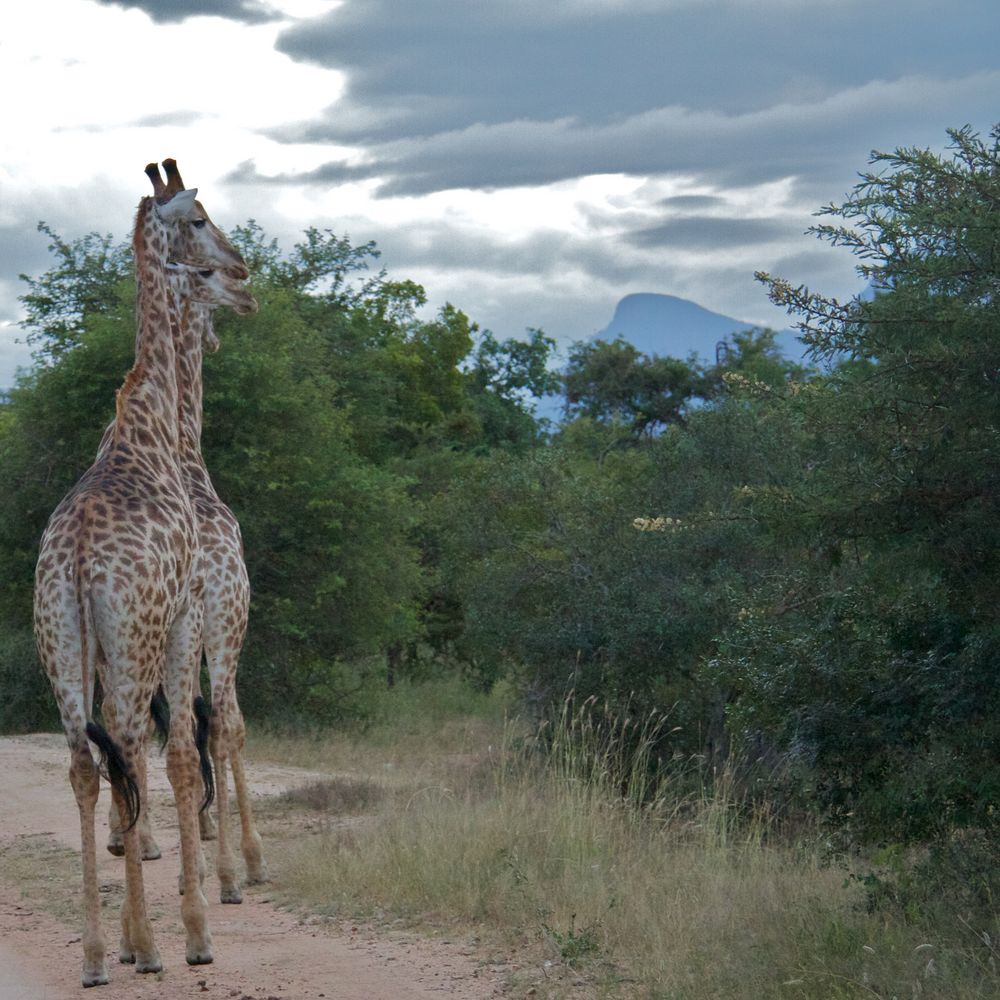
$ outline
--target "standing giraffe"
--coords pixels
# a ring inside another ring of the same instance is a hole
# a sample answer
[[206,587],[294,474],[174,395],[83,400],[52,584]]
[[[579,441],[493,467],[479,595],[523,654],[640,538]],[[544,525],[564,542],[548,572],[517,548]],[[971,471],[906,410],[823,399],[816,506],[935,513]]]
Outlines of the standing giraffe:
[[[199,542],[196,574],[203,583],[203,643],[212,692],[212,708],[209,739],[214,764],[218,821],[217,869],[222,903],[241,903],[242,895],[229,837],[227,759],[231,764],[241,823],[241,845],[249,885],[267,880],[267,867],[262,856],[261,838],[255,827],[243,762],[245,727],[236,696],[236,670],[247,627],[250,591],[238,521],[215,491],[201,452],[203,407],[202,364],[204,350],[214,352],[219,346],[211,316],[218,305],[230,305],[241,315],[258,309],[250,293],[241,288],[236,278],[246,276],[245,266],[242,272],[232,268],[210,274],[187,268],[171,268],[169,276],[177,351],[178,379],[180,397],[179,464],[195,513]],[[184,188],[175,160],[162,161],[169,183],[164,187],[154,164],[147,169],[156,193],[169,195]],[[141,828],[144,850],[154,857],[160,854],[146,822]],[[112,819],[108,850],[120,854],[121,835]],[[211,837],[207,813],[201,812],[203,838]],[[182,260],[188,252],[181,246],[174,255]]]
[[[41,539],[35,586],[35,629],[40,658],[52,685],[71,752],[70,780],[80,811],[84,902],[83,986],[108,982],[96,866],[95,811],[100,775],[87,739],[99,748],[124,827],[126,892],[122,907],[120,960],[135,963],[137,972],[156,972],[162,968],[146,909],[136,824],[145,777],[144,747],[151,697],[162,682],[175,719],[167,743],[167,769],[177,804],[185,894],[181,907],[189,965],[213,961],[205,898],[199,885],[198,801],[202,785],[193,730],[201,631],[201,595],[191,575],[198,550],[194,514],[177,461],[178,427],[177,371],[167,292],[168,226],[193,228],[202,263],[227,266],[232,249],[216,245],[190,190],[159,201],[147,196],[140,201],[133,236],[137,284],[137,360],[118,392],[112,433],[100,455],[54,512]],[[107,712],[107,731],[92,718],[95,677],[101,681]]]
[[[239,525],[233,513],[219,497],[212,482],[201,451],[203,412],[202,358],[204,349],[214,352],[220,346],[211,321],[216,302],[204,295],[186,300],[180,295],[182,348],[179,355],[181,391],[180,465],[194,509],[200,545],[201,574],[204,581],[203,642],[211,689],[210,747],[215,768],[218,820],[217,870],[220,882],[220,896],[222,903],[241,903],[242,897],[229,842],[227,760],[232,769],[241,823],[241,845],[248,885],[267,881],[267,867],[262,856],[261,838],[255,827],[243,762],[245,727],[236,694],[236,671],[247,628],[250,590]],[[185,189],[174,159],[163,160],[168,194]],[[237,313],[256,312],[257,304],[250,296],[251,307],[234,306]]]

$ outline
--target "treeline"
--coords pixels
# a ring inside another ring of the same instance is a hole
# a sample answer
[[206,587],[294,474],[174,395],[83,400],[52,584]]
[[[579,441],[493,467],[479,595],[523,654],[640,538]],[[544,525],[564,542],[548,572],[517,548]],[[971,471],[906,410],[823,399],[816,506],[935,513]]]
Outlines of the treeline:
[[[1000,214],[1000,131],[985,140],[967,129],[953,132],[945,156],[913,148],[878,155],[844,204],[829,206],[815,235],[854,254],[873,294],[843,304],[762,274],[768,294],[798,322],[811,359],[808,369],[781,357],[769,330],[736,333],[721,364],[644,356],[622,341],[577,343],[559,371],[553,365],[554,342],[540,331],[502,342],[449,305],[432,322],[418,317],[425,290],[376,271],[377,249],[313,229],[287,255],[252,222],[233,234],[250,264],[261,309],[255,317],[216,316],[222,350],[206,358],[204,451],[216,485],[241,521],[254,594],[250,635],[241,666],[240,698],[250,717],[312,726],[364,714],[371,685],[453,671],[484,687],[511,681],[539,713],[556,711],[569,692],[618,714],[671,713],[660,761],[739,762],[760,793],[784,808],[810,808],[856,839],[895,841],[941,838],[958,827],[994,832],[1000,800],[1000,510]],[[20,378],[0,414],[0,670],[4,727],[29,729],[51,718],[50,695],[33,659],[30,612],[35,545],[51,509],[92,459],[132,352],[132,294],[127,253],[106,236],[66,243],[48,230],[56,262],[23,297],[38,365]],[[535,420],[533,399],[560,392],[566,417],[555,427]]]

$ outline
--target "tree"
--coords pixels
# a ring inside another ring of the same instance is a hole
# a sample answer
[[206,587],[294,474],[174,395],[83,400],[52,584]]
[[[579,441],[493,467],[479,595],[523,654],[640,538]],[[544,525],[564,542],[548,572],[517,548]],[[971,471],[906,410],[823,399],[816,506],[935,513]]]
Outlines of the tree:
[[683,421],[686,407],[693,398],[704,395],[706,388],[703,369],[694,358],[684,361],[667,357],[647,356],[619,336],[612,341],[579,342],[572,347],[563,380],[567,417],[584,416],[600,422],[619,422],[636,436],[650,433],[667,425]]
[[56,257],[57,263],[38,279],[21,274],[20,278],[28,284],[28,290],[20,299],[27,312],[22,324],[28,331],[27,343],[36,344],[39,361],[50,361],[77,344],[83,331],[86,316],[116,309],[127,296],[126,287],[132,273],[131,248],[125,243],[115,243],[112,236],[93,233],[69,242],[63,240],[47,223],[39,222],[38,229],[50,238],[49,249]]
[[532,399],[556,393],[561,386],[561,378],[548,367],[556,342],[539,329],[529,329],[527,341],[510,338],[499,342],[490,330],[483,331],[473,352],[468,377],[468,391],[482,429],[483,445],[488,448],[499,447],[525,448],[537,442],[538,424],[534,418]]
[[809,787],[835,818],[858,836],[898,839],[944,835],[958,825],[994,829],[1000,785],[1000,685],[994,663],[1000,643],[997,580],[1000,576],[1000,437],[998,270],[994,250],[1000,236],[1000,130],[986,143],[968,128],[950,132],[951,148],[945,156],[918,148],[873,154],[874,165],[843,204],[825,210],[846,223],[818,225],[814,232],[829,243],[848,246],[860,259],[858,271],[878,292],[843,304],[762,274],[773,300],[795,312],[814,357],[834,366],[828,377],[775,403],[796,414],[806,432],[803,473],[776,493],[748,497],[750,511],[785,541],[789,560],[730,633],[722,667],[740,680],[742,695],[735,717],[745,728],[762,727],[793,754]]

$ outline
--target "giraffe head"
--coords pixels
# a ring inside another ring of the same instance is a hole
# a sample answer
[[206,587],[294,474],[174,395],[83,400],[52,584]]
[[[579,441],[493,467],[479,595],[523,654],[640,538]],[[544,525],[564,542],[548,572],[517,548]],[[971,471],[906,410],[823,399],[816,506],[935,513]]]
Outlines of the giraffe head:
[[186,263],[170,262],[167,267],[170,283],[174,291],[180,298],[212,308],[229,305],[238,315],[246,315],[258,312],[258,303],[241,279],[235,278],[229,270],[199,268]]
[[160,216],[167,223],[170,259],[204,269],[223,269],[235,279],[245,280],[250,274],[241,255],[209,217],[201,203],[196,200],[197,189],[185,189],[174,159],[165,159],[162,164],[168,180],[165,184],[156,163],[149,163],[145,170],[153,185],[154,195]]
[[211,269],[192,269],[189,275],[189,294],[192,301],[215,307],[220,306],[230,306],[239,316],[258,312],[258,303],[242,280],[235,278],[227,270]]

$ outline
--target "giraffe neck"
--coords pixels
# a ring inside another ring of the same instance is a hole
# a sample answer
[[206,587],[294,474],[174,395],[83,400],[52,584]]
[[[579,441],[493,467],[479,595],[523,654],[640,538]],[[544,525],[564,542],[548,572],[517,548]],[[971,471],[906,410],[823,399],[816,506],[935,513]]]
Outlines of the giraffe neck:
[[117,436],[135,437],[147,446],[165,448],[175,453],[178,439],[178,395],[176,361],[166,267],[167,253],[167,229],[155,210],[153,198],[145,198],[140,202],[133,239],[137,288],[136,313],[136,361],[119,393],[116,422]]
[[201,438],[203,422],[203,381],[202,370],[205,336],[212,336],[212,317],[213,307],[203,303],[193,301],[175,286],[174,305],[178,319],[177,364],[179,395],[178,415],[180,452],[184,459],[201,461]]

